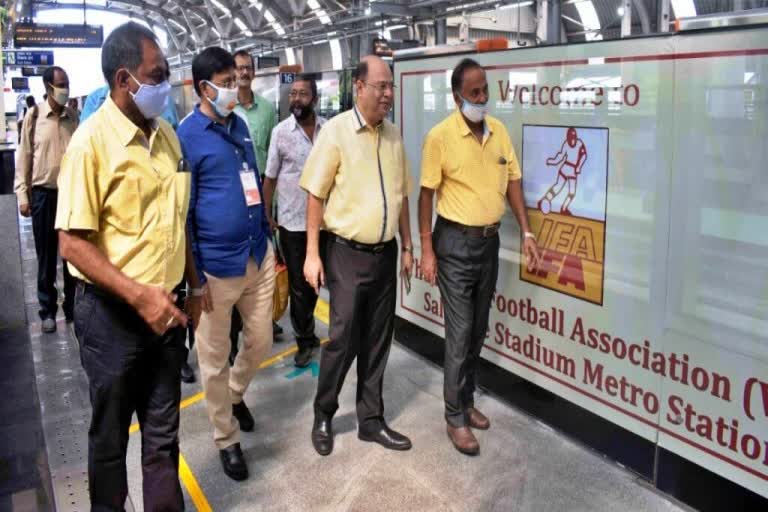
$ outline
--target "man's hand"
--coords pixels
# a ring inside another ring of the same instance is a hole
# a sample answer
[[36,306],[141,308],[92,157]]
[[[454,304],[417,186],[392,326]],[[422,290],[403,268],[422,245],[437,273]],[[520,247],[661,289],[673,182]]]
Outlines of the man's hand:
[[409,278],[412,276],[413,260],[413,254],[409,251],[403,251],[401,257],[401,270],[405,272]]
[[186,315],[175,306],[175,296],[167,292],[162,288],[153,286],[139,285],[141,287],[139,293],[131,305],[157,335],[163,335],[167,330],[180,325],[186,328],[188,319]]
[[427,247],[422,246],[422,255],[421,266],[425,280],[433,286],[436,286],[437,268],[437,260],[431,245]]
[[30,217],[31,215],[31,208],[29,203],[25,204],[19,205],[19,210],[20,214],[24,217]]
[[199,320],[202,313],[202,296],[197,296],[187,295],[185,299],[184,306],[184,310],[192,324],[194,329],[197,329],[199,325]]
[[211,313],[213,310],[213,301],[208,283],[206,283],[201,287],[202,295],[194,295],[188,294],[185,300],[185,311],[192,323],[194,328],[198,328],[200,319],[202,312]]
[[276,233],[278,230],[279,225],[278,224],[273,218],[270,214],[267,219],[272,233]]
[[319,288],[325,284],[325,276],[322,262],[318,254],[307,254],[304,266],[304,275],[306,280],[314,290],[316,294],[319,294]]
[[523,244],[523,252],[525,255],[528,273],[532,273],[540,266],[541,254],[540,250],[535,239],[525,236]]

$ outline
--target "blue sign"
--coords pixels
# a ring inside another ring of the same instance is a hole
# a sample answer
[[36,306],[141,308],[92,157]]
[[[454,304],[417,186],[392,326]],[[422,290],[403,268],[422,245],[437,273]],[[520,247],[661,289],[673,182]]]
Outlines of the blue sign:
[[289,85],[293,83],[295,80],[295,73],[280,73],[280,76],[281,84],[285,85]]
[[3,50],[3,62],[9,66],[50,66],[54,64],[54,51],[25,51]]

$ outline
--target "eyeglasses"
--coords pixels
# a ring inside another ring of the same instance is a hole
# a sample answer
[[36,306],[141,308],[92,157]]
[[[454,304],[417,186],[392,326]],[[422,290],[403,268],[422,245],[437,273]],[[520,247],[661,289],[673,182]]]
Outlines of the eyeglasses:
[[364,84],[371,87],[376,90],[380,94],[384,94],[387,90],[391,90],[392,92],[396,92],[397,86],[392,82],[380,82],[374,83],[364,82]]
[[249,71],[253,71],[253,66],[249,65],[239,65],[241,66],[236,66],[236,68],[235,69],[240,72]]
[[294,98],[308,99],[312,97],[312,94],[306,91],[293,91],[293,90],[289,92],[289,98],[296,99]]
[[216,84],[218,83],[210,82],[217,87],[227,89],[232,89],[237,87],[237,82],[235,81],[227,80],[222,83]]

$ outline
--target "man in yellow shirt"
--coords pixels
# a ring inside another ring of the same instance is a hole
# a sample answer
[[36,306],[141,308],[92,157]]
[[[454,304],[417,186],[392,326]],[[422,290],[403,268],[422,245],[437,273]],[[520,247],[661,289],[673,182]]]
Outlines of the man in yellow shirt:
[[[355,72],[356,102],[354,108],[328,121],[320,132],[305,164],[299,185],[309,193],[307,207],[307,245],[304,275],[316,293],[327,280],[331,300],[330,343],[322,350],[317,393],[314,404],[315,416],[311,439],[318,454],[328,455],[333,449],[332,417],[338,408],[338,396],[352,361],[357,358],[358,385],[357,394],[358,437],[365,441],[376,442],[389,449],[406,450],[412,446],[410,440],[387,426],[383,416],[382,381],[393,333],[396,296],[397,243],[394,236],[399,229],[402,245],[401,266],[409,275],[413,263],[408,204],[407,187],[409,173],[402,140],[396,127],[385,118],[393,103],[394,86],[390,69],[384,61],[375,57],[365,57]],[[325,269],[320,257],[319,232],[322,223],[327,233]]]
[[[15,189],[21,215],[27,217],[32,216],[33,231],[38,265],[37,292],[40,306],[39,315],[42,321],[42,331],[48,333],[55,331],[58,293],[56,286],[58,251],[58,239],[54,225],[58,199],[57,182],[61,161],[72,135],[78,126],[78,113],[66,106],[69,95],[69,80],[66,71],[56,65],[45,69],[43,80],[47,93],[47,99],[39,105],[33,105],[23,122],[16,169]],[[65,298],[63,308],[67,324],[73,320],[74,282],[64,261],[63,273]]]
[[[479,452],[479,445],[470,428],[487,429],[491,422],[474,407],[475,371],[488,326],[490,306],[498,274],[500,245],[498,231],[507,199],[523,231],[523,248],[530,268],[538,263],[539,254],[534,235],[530,231],[522,192],[520,168],[507,131],[501,122],[487,115],[488,87],[484,69],[472,59],[463,59],[452,72],[451,84],[457,110],[428,133],[423,146],[419,219],[424,277],[433,285],[437,282],[444,302],[445,316],[445,332],[444,395],[448,436],[460,452],[473,455]],[[437,191],[437,220],[432,234],[432,210],[435,191]]]
[[[179,446],[180,367],[185,354],[183,329],[188,319],[176,305],[172,291],[185,273],[193,288],[200,288],[185,235],[190,183],[178,141],[170,125],[157,117],[162,113],[171,88],[166,79],[166,62],[152,31],[131,21],[113,31],[102,46],[102,70],[111,92],[105,103],[73,136],[62,163],[58,184],[60,192],[56,220],[62,253],[78,282],[75,300],[75,331],[80,347],[82,364],[89,380],[92,415],[89,433],[89,488],[92,510],[123,510],[127,494],[125,457],[132,414],[136,412],[141,426],[144,510],[180,511],[185,508],[178,478]],[[193,317],[199,317],[200,300],[196,299]]]

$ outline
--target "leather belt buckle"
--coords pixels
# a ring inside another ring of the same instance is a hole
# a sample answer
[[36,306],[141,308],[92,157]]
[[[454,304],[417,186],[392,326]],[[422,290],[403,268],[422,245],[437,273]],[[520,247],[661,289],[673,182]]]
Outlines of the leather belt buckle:
[[482,227],[482,236],[486,238],[493,236],[498,232],[498,225],[491,225],[487,226]]

